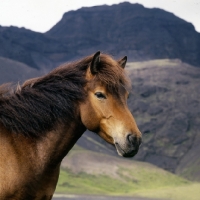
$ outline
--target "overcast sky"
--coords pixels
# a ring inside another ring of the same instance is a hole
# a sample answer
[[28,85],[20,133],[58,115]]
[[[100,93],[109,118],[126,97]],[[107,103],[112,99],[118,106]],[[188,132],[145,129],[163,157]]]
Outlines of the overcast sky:
[[[40,32],[45,32],[57,23],[62,17],[64,13],[70,10],[77,10],[78,8],[99,5],[107,4],[108,5],[117,4],[126,1],[114,0],[87,0],[83,1],[73,0],[0,0],[0,26],[9,26],[11,25],[25,28]],[[200,0],[136,0],[131,0],[128,2],[134,3],[138,3],[142,4],[146,7],[151,8],[155,7],[160,8],[173,13],[183,19],[194,24],[196,31],[200,32]]]

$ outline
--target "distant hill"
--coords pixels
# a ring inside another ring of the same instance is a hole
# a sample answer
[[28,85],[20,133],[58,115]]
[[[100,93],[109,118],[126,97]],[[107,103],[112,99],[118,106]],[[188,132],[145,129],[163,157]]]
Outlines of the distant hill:
[[[148,163],[133,161],[126,158],[121,158],[94,152],[83,149],[76,145],[73,149],[63,161],[61,167],[61,171],[56,191],[55,197],[64,196],[66,195],[66,199],[100,199],[121,199],[119,200],[129,199],[123,197],[131,197],[130,199],[153,200],[154,199],[162,200],[167,199],[185,199],[198,200],[200,192],[199,191],[200,183],[193,183]],[[79,194],[80,196],[75,196],[71,194]],[[88,197],[86,196],[81,197],[84,194],[89,195]],[[115,198],[109,198],[109,196],[115,196]],[[97,198],[99,194],[101,197]],[[96,196],[90,196],[91,195],[98,195]]]
[[[112,194],[119,195],[120,193],[128,195],[134,194],[136,192],[141,189],[141,185],[146,189],[161,187],[171,186],[184,185],[189,183],[189,182],[153,165],[146,163],[135,161],[131,161],[125,158],[115,157],[103,154],[93,152],[82,149],[76,145],[75,147],[63,161],[61,167],[63,171],[61,172],[61,177],[57,188],[57,192],[73,193],[78,194],[78,193],[83,194]],[[62,176],[66,173],[74,177],[73,181],[71,177],[64,179]],[[94,180],[92,180],[90,186],[90,179],[96,179],[98,183],[98,187],[92,186],[94,184]],[[106,178],[109,185],[105,184]],[[84,181],[84,176],[88,181]],[[77,180],[77,185],[73,184],[76,182]],[[67,184],[67,188],[63,182]],[[114,190],[118,187],[118,191]],[[88,174],[85,177],[84,174]]]
[[137,159],[153,163],[163,168],[196,180],[200,180],[200,168],[198,167],[200,163],[200,156],[196,153],[200,151],[199,143],[200,143],[200,93],[200,68],[194,68],[178,60],[158,60],[156,61],[129,64],[129,71],[133,86],[131,95],[129,101],[129,106],[136,119],[139,126],[144,135],[142,150],[137,157]]
[[34,69],[23,63],[6,58],[0,57],[0,84],[11,82],[16,84],[17,82],[21,83],[27,79],[39,76],[44,73],[42,71],[35,69]]
[[59,59],[60,55],[68,59],[70,55],[70,51],[63,43],[44,35],[44,34],[31,31],[24,28],[19,28],[11,26],[12,27],[4,27],[0,26],[0,56],[21,62],[33,68],[40,69],[45,69],[49,70],[58,65],[58,63],[63,61]]
[[78,10],[66,12],[63,16],[61,20],[46,33],[44,34],[31,31],[24,28],[10,27],[4,27],[0,26],[0,56],[16,60],[37,69],[42,68],[51,69],[60,63],[73,60],[94,53],[98,50],[111,54],[118,57],[126,55],[129,57],[129,61],[139,61],[164,58],[175,59],[179,59],[194,66],[200,67],[200,33],[196,32],[193,25],[179,18],[173,14],[157,8],[152,9],[146,8],[139,4],[132,4],[125,2],[117,5],[107,6],[106,5],[87,8],[82,8]]

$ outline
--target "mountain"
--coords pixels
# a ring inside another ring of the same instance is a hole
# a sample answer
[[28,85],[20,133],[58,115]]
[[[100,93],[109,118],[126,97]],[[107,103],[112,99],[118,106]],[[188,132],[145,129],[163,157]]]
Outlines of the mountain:
[[196,32],[193,25],[179,18],[173,14],[157,8],[152,9],[146,8],[139,4],[133,4],[126,2],[117,5],[107,6],[106,5],[87,8],[82,8],[75,11],[70,11],[65,13],[60,21],[47,32],[44,34],[28,30],[24,28],[10,27],[4,27],[0,26],[0,56],[18,61],[37,69],[43,68],[49,70],[56,66],[62,62],[71,61],[85,56],[94,53],[98,50],[120,57],[127,55],[130,61],[139,61],[164,58],[175,59],[179,59],[194,66],[200,67],[200,33]]
[[157,8],[149,9],[139,4],[133,4],[127,2],[116,5],[108,6],[98,6],[86,8],[82,8],[78,10],[65,13],[60,21],[45,34],[47,35],[60,40],[67,44],[74,53],[81,56],[85,56],[98,50],[98,49],[116,56],[122,56],[126,55],[129,57],[129,61],[137,61],[154,59],[167,58],[173,59],[177,58],[187,63],[200,67],[200,33],[196,32],[193,25],[177,17],[173,14]]
[[59,54],[65,55],[67,59],[70,54],[70,51],[63,43],[58,41],[55,39],[50,38],[44,34],[31,31],[24,28],[10,27],[4,27],[0,26],[0,56],[14,60],[25,64],[33,68],[39,69],[43,69],[47,68],[47,72],[48,71],[57,65],[58,60],[62,62],[59,58]]

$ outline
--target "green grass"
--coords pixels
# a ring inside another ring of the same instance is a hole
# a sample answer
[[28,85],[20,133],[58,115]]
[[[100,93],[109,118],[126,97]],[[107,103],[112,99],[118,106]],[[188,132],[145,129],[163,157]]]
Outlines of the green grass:
[[82,173],[73,173],[71,170],[62,168],[61,171],[56,191],[56,193],[69,194],[93,194],[98,195],[102,194],[107,195],[127,195],[127,196],[131,195],[144,196],[144,194],[149,194],[149,196],[153,195],[152,192],[163,191],[163,188],[166,189],[176,188],[182,186],[186,187],[192,184],[186,180],[156,167],[150,167],[146,168],[141,165],[136,164],[133,168],[129,169],[119,168],[118,173],[120,178],[115,179],[111,177],[103,175],[99,175],[97,176],[80,172]]
[[151,190],[146,190],[135,193],[136,196],[152,198],[166,199],[169,200],[199,200],[200,198],[200,183],[193,183],[189,184],[180,186],[172,187],[167,187]]
[[160,172],[160,170],[151,169],[151,174],[149,170],[145,169],[132,170],[128,171],[124,169],[120,169],[119,173],[123,180],[116,179],[106,176],[101,175],[97,176],[84,173],[79,173],[77,174],[73,173],[68,169],[61,169],[59,181],[57,186],[56,193],[65,194],[82,194],[99,195],[124,196],[134,196],[154,198],[164,199],[179,200],[199,200],[200,194],[200,183],[192,183],[184,179],[164,171]]
[[[200,193],[200,183],[194,183],[157,167],[148,163],[133,161],[135,162],[129,162],[127,159],[116,161],[117,165],[117,176],[114,177],[110,175],[100,174],[95,174],[96,172],[92,174],[88,174],[83,171],[75,173],[70,169],[62,166],[59,179],[56,190],[56,194],[76,194],[80,195],[84,194],[95,195],[123,196],[134,196],[164,199],[177,200],[195,200],[199,199]],[[68,160],[76,158],[81,155],[82,161],[86,159],[85,155],[89,155],[91,154],[98,158],[99,162],[109,162],[113,159],[119,159],[111,157],[113,156],[103,155],[103,160],[101,154],[100,154],[85,150],[78,146],[75,147],[69,154],[67,158]],[[113,167],[111,163],[107,163],[107,167]],[[94,162],[89,160],[85,162]],[[84,162],[81,162],[80,165],[84,164]]]
[[69,171],[71,170],[68,169],[62,169],[61,171],[59,180],[56,191],[57,193],[84,194],[105,194],[109,195],[113,194],[117,191],[120,193],[126,192],[126,189],[124,185],[121,181],[105,176],[101,175],[102,176],[97,176],[91,175],[84,173],[75,174]]

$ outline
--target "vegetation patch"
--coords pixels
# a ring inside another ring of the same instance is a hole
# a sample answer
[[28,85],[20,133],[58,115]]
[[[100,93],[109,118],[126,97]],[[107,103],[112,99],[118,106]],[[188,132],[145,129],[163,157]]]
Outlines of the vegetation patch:
[[190,182],[184,179],[156,167],[152,167],[146,168],[137,165],[130,169],[120,168],[118,171],[119,176],[121,177],[121,180],[113,178],[109,176],[105,175],[94,175],[88,174],[84,172],[74,173],[68,168],[62,168],[60,174],[58,184],[56,189],[56,193],[69,194],[93,194],[98,195],[102,194],[107,195],[123,195],[127,196],[136,194],[140,196],[140,192],[147,191],[147,194],[152,191],[163,190],[163,188],[171,188],[190,185]]
[[200,183],[193,183],[191,184],[190,184],[172,187],[167,187],[151,190],[145,190],[135,193],[136,196],[145,197],[156,199],[158,198],[159,199],[178,200],[199,200],[200,194],[200,189],[199,191],[200,185]]

